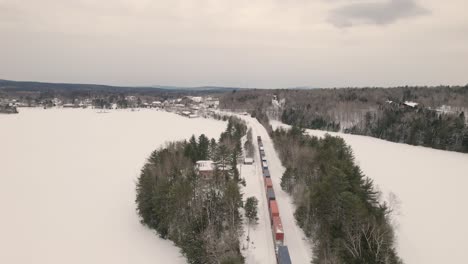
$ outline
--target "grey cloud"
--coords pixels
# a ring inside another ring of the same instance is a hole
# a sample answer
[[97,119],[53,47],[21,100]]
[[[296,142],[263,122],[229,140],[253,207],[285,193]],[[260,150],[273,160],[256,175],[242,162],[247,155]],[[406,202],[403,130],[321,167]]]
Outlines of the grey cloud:
[[349,27],[358,24],[369,24],[384,25],[393,23],[400,19],[418,16],[421,15],[428,14],[429,10],[421,6],[414,0],[388,0],[384,2],[380,1],[376,2],[359,2],[350,4],[334,9],[331,13],[328,19],[329,22],[338,27]]

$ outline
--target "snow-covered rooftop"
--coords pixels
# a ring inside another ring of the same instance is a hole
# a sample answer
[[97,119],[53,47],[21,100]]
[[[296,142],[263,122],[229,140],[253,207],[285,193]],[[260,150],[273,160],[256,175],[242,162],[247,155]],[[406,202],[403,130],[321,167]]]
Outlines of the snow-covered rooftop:
[[245,158],[244,162],[247,163],[253,163],[253,158]]
[[210,160],[201,160],[196,162],[196,168],[200,171],[210,171],[214,170],[214,162]]
[[405,101],[404,104],[410,107],[414,107],[413,108],[417,106],[418,104],[418,103],[410,101]]

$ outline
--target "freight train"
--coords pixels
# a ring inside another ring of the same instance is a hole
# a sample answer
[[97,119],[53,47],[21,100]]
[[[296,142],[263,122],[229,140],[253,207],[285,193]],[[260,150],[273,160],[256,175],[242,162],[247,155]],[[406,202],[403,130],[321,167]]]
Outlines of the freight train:
[[285,235],[283,229],[282,222],[280,217],[278,205],[276,199],[276,197],[271,179],[262,139],[259,135],[257,138],[259,148],[259,152],[261,160],[262,174],[263,175],[265,191],[268,204],[270,221],[276,256],[277,262],[279,264],[292,264],[290,257],[289,252],[287,245],[285,245],[284,240]]

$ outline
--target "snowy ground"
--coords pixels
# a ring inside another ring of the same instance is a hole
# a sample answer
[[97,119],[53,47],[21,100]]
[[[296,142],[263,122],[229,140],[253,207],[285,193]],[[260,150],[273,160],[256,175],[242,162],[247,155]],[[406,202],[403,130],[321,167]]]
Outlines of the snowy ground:
[[[244,196],[244,200],[252,196],[256,197],[259,201],[258,208],[258,224],[250,226],[250,244],[248,247],[246,239],[248,231],[247,223],[244,222],[244,235],[241,239],[241,248],[243,248],[243,254],[246,258],[246,264],[276,263],[275,251],[273,245],[272,231],[270,223],[268,205],[265,193],[262,172],[259,163],[259,155],[258,151],[254,151],[254,155],[255,162],[251,165],[241,165],[241,177],[246,180],[246,186],[242,190]],[[253,135],[255,150],[257,150],[258,148],[256,140],[256,135]]]
[[189,119],[168,113],[149,110],[135,111],[114,111],[98,114],[95,110],[65,109],[46,110],[40,109],[20,109],[20,115],[0,115],[0,206],[1,210],[0,225],[0,263],[28,264],[96,263],[185,263],[178,250],[170,241],[160,239],[151,231],[140,224],[135,211],[135,182],[140,169],[150,152],[165,142],[187,138],[194,134],[204,133],[208,136],[217,138],[225,128],[225,123],[206,119]]
[[[329,133],[343,137],[352,148],[357,162],[365,174],[374,180],[384,194],[385,199],[391,191],[400,199],[400,214],[395,216],[397,222],[398,252],[406,263],[421,263],[428,264],[451,263],[466,263],[466,252],[468,252],[468,213],[467,209],[468,193],[465,189],[468,185],[468,154],[464,154],[402,144],[394,143],[369,137],[337,133]],[[326,132],[314,130],[307,130],[311,135],[323,136]],[[277,122],[272,122],[273,128],[283,125]]]
[[[273,247],[271,228],[265,191],[264,191],[262,175],[260,167],[256,142],[257,136],[261,136],[264,146],[277,201],[285,235],[284,243],[288,246],[292,263],[297,264],[310,263],[312,258],[312,248],[311,244],[306,238],[302,230],[296,223],[294,216],[295,207],[290,196],[282,190],[280,184],[282,175],[285,169],[282,165],[265,128],[255,119],[248,116],[238,116],[247,121],[248,125],[252,130],[256,149],[256,160],[255,167],[256,171],[255,175],[258,180],[253,180],[247,183],[247,193],[256,193],[260,196],[259,213],[263,218],[267,217],[267,221],[260,221],[259,226],[260,231],[254,234],[250,233],[252,241],[262,241],[267,234],[268,243],[262,242],[261,247],[259,242],[255,242],[257,246],[247,257],[247,263],[276,263],[268,261],[262,261],[262,259],[271,259],[271,252],[262,248],[265,246]],[[251,255],[255,255],[255,260],[251,261]],[[250,196],[245,193],[244,197]]]

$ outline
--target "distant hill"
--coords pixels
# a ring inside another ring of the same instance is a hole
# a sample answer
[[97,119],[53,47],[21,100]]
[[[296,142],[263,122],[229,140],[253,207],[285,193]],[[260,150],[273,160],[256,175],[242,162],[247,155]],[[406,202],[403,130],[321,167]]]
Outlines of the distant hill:
[[227,87],[206,86],[198,87],[187,87],[165,86],[115,86],[92,84],[82,84],[60,83],[52,83],[28,81],[22,81],[0,80],[0,91],[9,92],[41,92],[48,91],[62,93],[76,92],[111,93],[139,93],[143,94],[166,93],[222,93],[237,90],[243,88]]
[[[152,88],[169,90],[184,91],[207,91],[214,92],[212,91],[219,92],[230,92],[236,90],[249,90],[246,88],[234,87],[214,86],[208,86],[190,87],[170,86],[158,85],[149,86]],[[149,87],[145,87],[143,88],[147,88]]]

